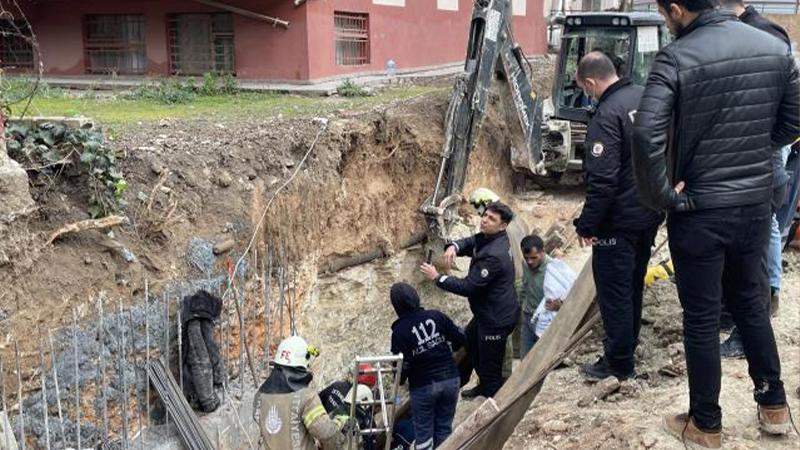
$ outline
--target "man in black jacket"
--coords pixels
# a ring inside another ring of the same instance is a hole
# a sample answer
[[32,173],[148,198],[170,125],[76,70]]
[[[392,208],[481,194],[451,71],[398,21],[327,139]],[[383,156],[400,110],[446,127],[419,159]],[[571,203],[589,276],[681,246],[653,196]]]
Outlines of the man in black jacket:
[[765,32],[785,42],[787,46],[791,45],[790,39],[785,29],[778,24],[771,21],[763,16],[752,6],[745,6],[744,0],[720,0],[720,5],[734,12],[740,21]]
[[480,223],[480,233],[448,244],[444,256],[445,267],[451,267],[456,256],[471,256],[469,272],[466,278],[458,278],[439,274],[435,267],[429,264],[423,264],[420,271],[442,289],[467,298],[474,317],[466,327],[466,348],[470,365],[476,370],[481,383],[476,388],[461,392],[464,398],[479,396],[492,397],[503,385],[502,366],[507,338],[514,328],[520,315],[514,284],[515,275],[506,228],[514,216],[510,208],[501,202],[493,202],[485,210]]
[[761,429],[770,433],[788,433],[789,419],[777,350],[764,299],[769,294],[766,267],[766,254],[770,231],[770,203],[772,195],[772,158],[774,150],[792,142],[800,131],[800,92],[797,69],[784,43],[738,21],[732,14],[714,10],[713,0],[658,0],[659,9],[676,39],[657,54],[635,120],[633,159],[638,190],[646,206],[668,211],[668,230],[679,295],[684,312],[684,340],[689,381],[690,413],[665,418],[664,426],[669,432],[698,446],[718,449],[721,445],[719,319],[723,282],[731,287],[726,303],[740,331],[753,383]]
[[[790,178],[785,166],[784,152],[787,158],[792,147],[786,146],[780,151],[773,152],[773,186],[771,231],[767,264],[770,283],[770,298],[767,299],[769,303],[770,315],[776,315],[778,308],[782,273],[782,260],[781,256],[782,246],[781,231],[776,215],[786,199],[790,182]],[[782,41],[790,48],[791,44],[788,34],[782,27],[759,14],[753,6],[745,6],[743,0],[720,0],[721,6],[733,12],[742,22],[765,32]],[[721,344],[721,357],[739,358],[744,356],[744,350],[738,330],[734,325],[733,329],[726,341]],[[730,315],[723,306],[722,320],[729,328],[732,321]],[[725,296],[727,286],[723,286],[723,299]]]
[[431,450],[438,447],[450,435],[457,404],[460,381],[459,372],[452,353],[464,345],[465,339],[463,334],[447,315],[439,311],[422,309],[420,299],[415,289],[407,283],[395,283],[390,289],[390,300],[399,318],[392,324],[391,352],[395,354],[403,354],[403,381],[408,378],[416,447],[420,450]]
[[586,199],[581,215],[575,222],[577,232],[583,243],[592,245],[592,262],[598,301],[605,331],[604,354],[595,364],[584,366],[583,371],[588,378],[601,379],[613,375],[623,380],[634,376],[634,352],[638,342],[641,319],[644,279],[657,229],[663,218],[661,214],[642,205],[637,194],[631,159],[632,133],[632,116],[638,106],[643,88],[625,79],[619,79],[612,61],[602,52],[591,52],[581,59],[577,68],[576,81],[588,96],[597,99],[598,105],[587,129],[586,139],[587,153],[585,160],[586,176]]

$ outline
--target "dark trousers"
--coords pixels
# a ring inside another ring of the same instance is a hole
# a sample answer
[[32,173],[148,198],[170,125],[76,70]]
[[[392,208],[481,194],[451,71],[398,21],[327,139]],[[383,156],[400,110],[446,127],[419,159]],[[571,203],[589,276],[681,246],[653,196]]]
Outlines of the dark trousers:
[[458,377],[448,380],[433,382],[424,386],[411,388],[410,393],[416,443],[416,450],[430,450],[436,448],[442,444],[452,432],[452,424],[456,409],[460,385]]
[[462,381],[465,374],[467,378],[474,368],[480,379],[480,395],[491,397],[501,388],[503,383],[502,370],[507,338],[514,329],[513,325],[506,329],[496,330],[484,330],[474,317],[467,325],[465,329],[468,364],[462,364]]
[[643,231],[631,231],[610,233],[599,237],[592,250],[592,265],[600,310],[606,337],[604,341],[604,357],[613,372],[619,375],[629,376],[634,370],[634,352],[638,342],[641,321],[644,278],[651,253],[651,249],[657,230],[657,225]]
[[766,265],[770,226],[770,204],[745,206],[671,214],[668,219],[669,244],[676,271],[676,281],[683,311],[684,341],[689,382],[690,412],[698,426],[705,429],[720,429],[722,416],[719,401],[721,370],[719,350],[719,319],[724,286],[725,304],[741,334],[745,354],[749,367],[749,373],[754,383],[754,399],[761,405],[780,405],[786,402],[783,384],[780,379],[780,362],[765,300],[770,292]]

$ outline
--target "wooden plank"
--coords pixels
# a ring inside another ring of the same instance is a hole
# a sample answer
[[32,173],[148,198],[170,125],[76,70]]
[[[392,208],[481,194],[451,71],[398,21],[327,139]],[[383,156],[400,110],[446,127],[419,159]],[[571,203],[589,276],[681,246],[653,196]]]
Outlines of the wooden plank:
[[585,263],[571,291],[558,314],[542,337],[515,370],[494,398],[494,402],[499,410],[504,412],[500,418],[497,414],[488,414],[485,408],[481,409],[481,414],[474,413],[460,425],[442,445],[440,450],[473,449],[478,450],[501,449],[535,398],[547,374],[551,370],[554,360],[565,357],[567,352],[575,342],[575,336],[587,321],[587,313],[592,315],[592,307],[596,293],[591,264],[591,256]]

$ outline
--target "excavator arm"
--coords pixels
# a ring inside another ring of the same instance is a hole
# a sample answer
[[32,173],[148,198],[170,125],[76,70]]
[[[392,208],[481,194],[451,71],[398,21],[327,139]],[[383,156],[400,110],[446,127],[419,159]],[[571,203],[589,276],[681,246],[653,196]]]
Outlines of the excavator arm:
[[520,48],[513,40],[509,0],[474,0],[465,70],[456,80],[446,117],[446,126],[441,163],[433,193],[422,206],[428,226],[429,243],[447,238],[457,215],[457,208],[465,181],[470,154],[477,140],[487,104],[487,96],[495,76],[502,82],[501,95],[506,106],[507,122],[512,133],[511,163],[514,169],[541,175],[545,173],[541,145],[542,101],[536,97],[531,88],[529,67]]

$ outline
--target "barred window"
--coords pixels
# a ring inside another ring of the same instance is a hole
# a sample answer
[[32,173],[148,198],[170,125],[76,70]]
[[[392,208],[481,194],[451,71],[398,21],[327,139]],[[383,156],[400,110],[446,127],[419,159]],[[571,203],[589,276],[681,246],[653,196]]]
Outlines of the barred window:
[[340,66],[350,66],[365,65],[370,63],[369,22],[368,14],[344,12],[334,12],[335,52],[336,64]]
[[0,68],[7,69],[25,69],[34,67],[34,55],[32,35],[29,25],[26,21],[20,21],[2,20],[0,23]]
[[145,74],[147,62],[145,51],[145,21],[143,15],[89,15],[84,18],[86,72],[92,74]]
[[189,75],[200,75],[211,72],[235,74],[234,22],[232,13],[214,13],[208,14],[202,13],[194,14],[177,14],[169,16],[169,34],[170,68],[172,74]]

